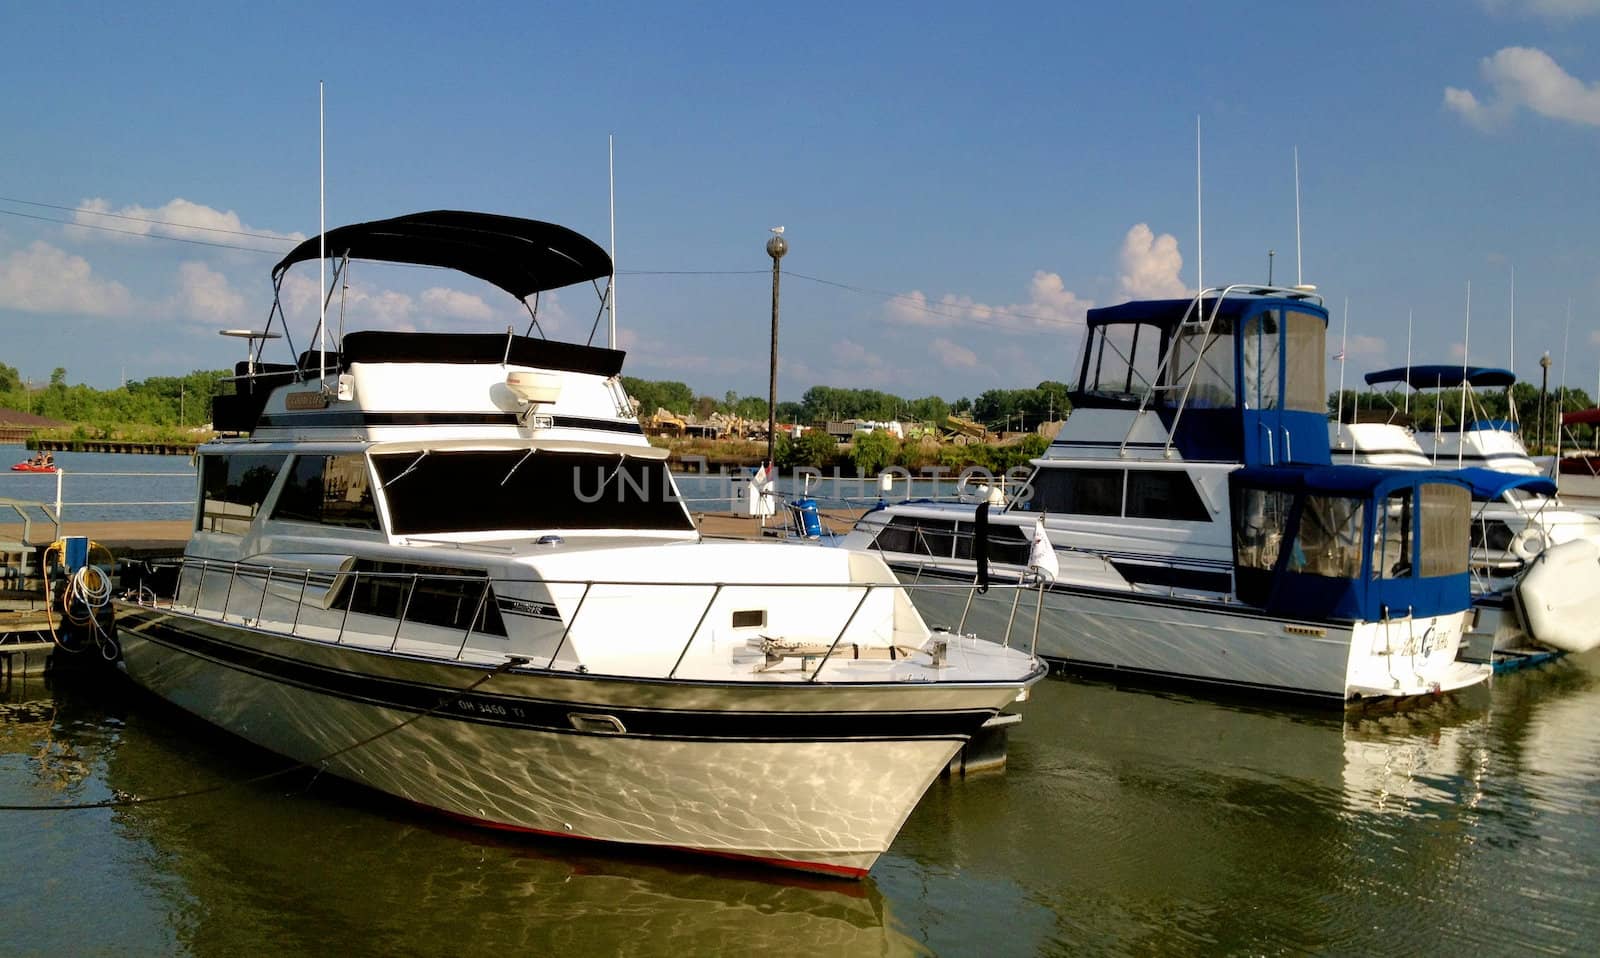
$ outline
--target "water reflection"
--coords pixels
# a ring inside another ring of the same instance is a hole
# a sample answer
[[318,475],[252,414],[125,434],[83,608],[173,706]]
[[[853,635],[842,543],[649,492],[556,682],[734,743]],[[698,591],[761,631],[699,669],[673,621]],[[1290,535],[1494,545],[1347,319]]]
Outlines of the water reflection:
[[[1517,677],[1503,706],[1497,686],[1385,713],[1326,714],[1203,700],[1183,695],[1056,679],[1036,687],[1025,721],[1012,738],[1010,766],[1005,776],[937,787],[909,822],[895,850],[901,857],[874,873],[891,899],[912,875],[958,866],[965,880],[1011,878],[1019,900],[1050,912],[1048,928],[1030,920],[1013,927],[1013,953],[1065,950],[1126,952],[1435,950],[1443,943],[1475,944],[1527,941],[1523,916],[1504,916],[1492,901],[1501,890],[1499,844],[1523,833],[1516,820],[1525,819],[1542,845],[1569,828],[1579,833],[1559,841],[1590,852],[1600,844],[1600,827],[1571,807],[1554,823],[1516,794],[1527,785],[1514,757],[1530,752],[1560,754],[1570,767],[1554,777],[1595,803],[1596,776],[1570,768],[1572,756],[1597,747],[1596,715],[1592,681],[1554,673]],[[966,950],[982,939],[983,931],[942,926],[915,901],[900,913],[910,925],[933,921],[929,941],[938,951]],[[1576,909],[1540,935],[1565,940],[1595,926],[1591,909]],[[1527,747],[1543,728],[1568,730],[1552,747]],[[1594,899],[1600,884],[1592,869],[1575,890]],[[1527,880],[1537,886],[1559,881],[1534,869]]]
[[[1057,679],[1036,687],[1004,774],[936,784],[866,884],[788,882],[769,872],[723,869],[699,859],[627,857],[587,846],[514,841],[450,826],[369,792],[303,773],[173,803],[77,813],[0,813],[0,841],[21,868],[0,869],[0,898],[8,950],[24,953],[268,954],[453,954],[545,950],[639,954],[671,952],[1035,954],[1044,953],[1433,953],[1441,950],[1590,952],[1600,925],[1600,655],[1497,678],[1492,687],[1387,713],[1298,712]],[[0,704],[0,802],[85,801],[125,792],[148,796],[261,775],[278,762],[124,685],[75,683],[13,690]]]
[[[510,839],[441,823],[424,813],[330,778],[300,772],[253,786],[229,787],[198,798],[125,807],[111,812],[56,813],[45,827],[83,827],[87,815],[113,834],[126,868],[100,882],[113,910],[143,902],[145,918],[108,939],[135,940],[134,952],[210,955],[263,954],[502,954],[541,951],[629,955],[755,952],[773,954],[907,954],[922,949],[896,928],[874,884],[787,878],[781,873],[689,859],[598,854],[588,845]],[[115,791],[144,797],[248,779],[278,768],[278,759],[215,732],[139,693],[123,688],[126,728],[112,740],[98,740],[84,759],[105,784],[79,790],[78,800],[92,800]],[[17,729],[0,747],[15,755],[35,750],[44,738],[70,734],[78,722],[71,697],[25,706],[55,711],[54,720]],[[63,940],[42,928],[33,942],[42,952]],[[50,786],[34,785],[33,800],[65,800]],[[87,723],[103,727],[121,722],[103,712]],[[15,784],[4,788],[7,801],[20,801]]]

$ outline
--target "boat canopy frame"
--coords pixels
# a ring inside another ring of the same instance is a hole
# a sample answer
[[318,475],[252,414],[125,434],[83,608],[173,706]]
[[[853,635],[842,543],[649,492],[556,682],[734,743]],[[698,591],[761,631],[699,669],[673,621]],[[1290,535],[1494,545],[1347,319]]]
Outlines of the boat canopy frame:
[[[587,344],[591,345],[611,296],[614,265],[608,253],[596,243],[570,228],[539,220],[463,210],[433,210],[338,227],[300,242],[272,267],[273,301],[250,362],[258,365],[274,320],[281,324],[291,357],[297,355],[281,301],[282,284],[293,265],[322,258],[324,248],[335,268],[328,289],[323,292],[323,311],[331,304],[335,291],[348,288],[347,275],[352,259],[456,270],[489,283],[516,299],[529,313],[528,337],[537,329],[541,338],[548,339],[538,321],[539,294],[587,282],[593,284],[599,303]],[[303,381],[309,371],[302,362],[294,370],[294,381]],[[343,340],[343,302],[334,352]],[[313,341],[321,332],[321,310]],[[318,364],[319,375],[326,373],[326,364]]]

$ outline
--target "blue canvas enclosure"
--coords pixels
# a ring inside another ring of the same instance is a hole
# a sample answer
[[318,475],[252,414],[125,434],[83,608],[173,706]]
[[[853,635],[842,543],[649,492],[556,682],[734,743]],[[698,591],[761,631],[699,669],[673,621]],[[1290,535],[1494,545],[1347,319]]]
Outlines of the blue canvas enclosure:
[[1325,346],[1328,313],[1318,303],[1288,295],[1237,293],[1221,298],[1137,301],[1089,311],[1086,345],[1074,402],[1076,406],[1138,408],[1148,395],[1155,399],[1144,406],[1161,417],[1184,459],[1236,461],[1249,465],[1328,464],[1330,460],[1326,431]]
[[1304,620],[1373,621],[1389,617],[1436,615],[1465,610],[1471,605],[1469,573],[1470,482],[1457,473],[1428,470],[1397,470],[1352,466],[1302,467],[1244,468],[1230,475],[1236,591],[1242,601],[1281,615]]

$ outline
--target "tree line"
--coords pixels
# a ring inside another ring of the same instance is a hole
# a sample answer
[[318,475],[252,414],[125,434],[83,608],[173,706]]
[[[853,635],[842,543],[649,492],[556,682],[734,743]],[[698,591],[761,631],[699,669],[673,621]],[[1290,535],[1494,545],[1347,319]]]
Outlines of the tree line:
[[227,388],[222,378],[232,373],[224,370],[196,370],[184,376],[163,376],[131,381],[117,388],[102,390],[83,384],[67,384],[67,369],[57,366],[45,386],[31,386],[23,381],[17,369],[0,363],[0,407],[79,424],[104,427],[135,424],[184,429],[204,426],[211,419],[211,398]]
[[[1031,389],[990,389],[973,398],[963,397],[952,401],[933,395],[912,399],[874,389],[856,389],[816,385],[806,390],[800,401],[779,401],[776,414],[779,422],[804,424],[843,420],[942,422],[951,414],[968,417],[996,429],[1011,428],[1023,431],[1040,422],[1064,419],[1070,408],[1067,385],[1048,380]],[[678,415],[692,414],[704,418],[719,412],[759,421],[767,419],[767,398],[741,395],[729,390],[721,399],[695,392],[689,385],[676,381],[655,381],[623,376],[624,387],[639,404],[640,416],[650,416],[661,408]]]

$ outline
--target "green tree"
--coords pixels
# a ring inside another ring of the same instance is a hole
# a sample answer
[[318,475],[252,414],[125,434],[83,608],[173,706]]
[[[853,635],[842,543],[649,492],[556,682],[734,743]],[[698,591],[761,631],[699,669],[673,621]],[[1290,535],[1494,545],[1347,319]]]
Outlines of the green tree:
[[857,432],[852,441],[851,458],[859,474],[865,476],[875,475],[888,465],[894,461],[899,451],[899,441],[883,429],[864,433]]
[[819,429],[809,429],[792,446],[791,465],[800,465],[821,468],[833,464],[839,456],[839,445],[835,439],[824,431]]

